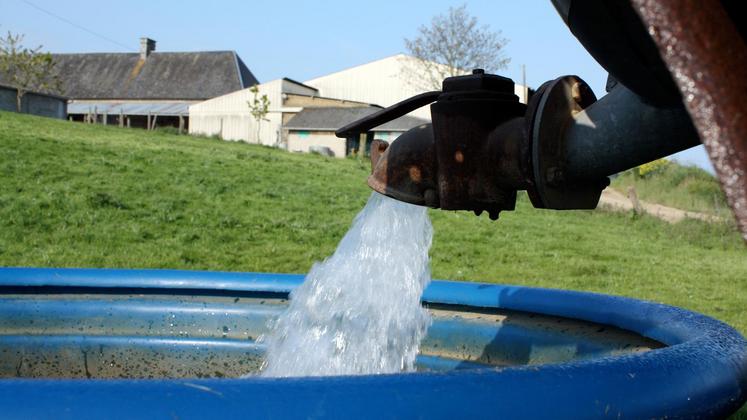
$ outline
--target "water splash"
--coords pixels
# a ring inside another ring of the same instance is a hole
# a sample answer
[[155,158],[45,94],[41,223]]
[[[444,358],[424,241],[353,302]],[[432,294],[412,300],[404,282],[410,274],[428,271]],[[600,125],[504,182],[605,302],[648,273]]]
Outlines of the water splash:
[[267,346],[265,363],[261,375],[272,377],[394,373],[413,370],[419,345],[430,323],[430,317],[420,303],[421,295],[430,278],[428,251],[431,245],[432,229],[426,208],[403,203],[373,192],[364,209],[359,213],[333,255],[324,261],[313,266],[302,285],[292,292],[289,309],[275,321],[271,332],[263,339]]

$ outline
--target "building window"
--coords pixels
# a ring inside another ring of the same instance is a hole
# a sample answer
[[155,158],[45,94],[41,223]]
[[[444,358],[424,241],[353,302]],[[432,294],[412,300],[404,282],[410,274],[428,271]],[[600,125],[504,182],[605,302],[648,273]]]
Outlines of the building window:
[[308,138],[310,134],[310,132],[308,131],[298,131],[297,134],[299,138]]
[[376,132],[374,136],[375,139],[381,139],[379,140],[389,141],[390,137],[390,133],[388,132]]

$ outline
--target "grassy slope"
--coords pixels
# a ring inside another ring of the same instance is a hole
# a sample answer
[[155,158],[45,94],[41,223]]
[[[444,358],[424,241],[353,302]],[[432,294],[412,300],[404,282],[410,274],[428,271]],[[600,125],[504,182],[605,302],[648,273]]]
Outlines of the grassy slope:
[[[295,272],[306,272],[313,262],[331,253],[370,193],[364,182],[368,166],[355,161],[294,154],[263,147],[132,130],[92,126],[0,113],[0,227],[0,264],[8,266],[113,267],[140,267]],[[747,333],[747,320],[742,310],[747,304],[747,249],[728,227],[691,221],[672,226],[657,220],[596,211],[556,212],[532,209],[526,199],[521,199],[515,212],[506,212],[498,223],[464,212],[431,211],[436,233],[432,250],[433,277],[510,283],[598,291],[661,301],[702,311],[725,320]]]
[[684,166],[670,161],[666,166],[643,177],[636,176],[635,171],[631,170],[625,172],[613,180],[612,186],[625,194],[629,186],[635,186],[637,193],[641,199],[682,209],[722,215],[731,220],[731,215],[724,195],[716,178],[704,170],[694,166]]
[[[313,262],[331,253],[370,193],[364,182],[368,166],[355,161],[294,154],[268,148],[159,133],[78,124],[0,112],[0,266],[139,267],[253,271],[306,272]],[[506,212],[498,223],[463,212],[431,211],[435,234],[432,252],[433,277],[596,291],[659,301],[696,310],[720,318],[747,334],[747,250],[731,227],[688,221],[673,226],[651,218],[593,211],[561,212],[534,210],[523,197],[514,212]]]

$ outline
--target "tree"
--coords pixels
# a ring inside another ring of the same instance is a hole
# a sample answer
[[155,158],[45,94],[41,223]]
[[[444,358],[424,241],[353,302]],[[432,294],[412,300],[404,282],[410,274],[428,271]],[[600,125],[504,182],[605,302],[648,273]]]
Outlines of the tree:
[[22,46],[23,35],[14,35],[8,32],[6,37],[0,39],[0,73],[5,81],[17,89],[16,100],[17,111],[22,112],[22,98],[29,91],[36,91],[48,93],[61,93],[61,83],[54,70],[55,64],[51,54],[41,52],[42,46],[32,49]]
[[261,143],[260,138],[260,127],[261,121],[270,121],[265,118],[269,110],[270,102],[266,94],[259,96],[259,88],[255,85],[250,88],[250,90],[253,94],[253,101],[247,101],[252,117],[255,119],[257,128],[256,137],[258,143]]
[[430,26],[419,26],[417,38],[404,40],[408,53],[416,58],[416,68],[409,69],[407,77],[412,83],[420,84],[419,88],[427,90],[440,89],[442,80],[447,77],[466,74],[475,68],[481,68],[490,73],[506,68],[511,59],[504,56],[503,49],[509,41],[501,37],[501,31],[492,31],[488,25],[480,26],[476,17],[469,15],[466,4],[456,8],[450,7],[447,14],[438,15],[432,18]]

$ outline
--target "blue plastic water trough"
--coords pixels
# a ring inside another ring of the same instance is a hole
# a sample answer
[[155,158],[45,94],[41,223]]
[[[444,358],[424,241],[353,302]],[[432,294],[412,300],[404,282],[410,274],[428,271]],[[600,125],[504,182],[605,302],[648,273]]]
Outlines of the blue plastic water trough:
[[423,296],[435,319],[418,357],[418,373],[370,376],[276,379],[236,377],[258,369],[264,349],[254,340],[266,330],[267,320],[282,312],[289,292],[304,279],[300,275],[200,272],[159,270],[24,269],[0,268],[0,401],[3,418],[106,418],[129,417],[189,418],[287,417],[518,418],[655,418],[729,415],[747,399],[747,343],[734,329],[712,318],[674,307],[613,296],[567,291],[434,280]]

